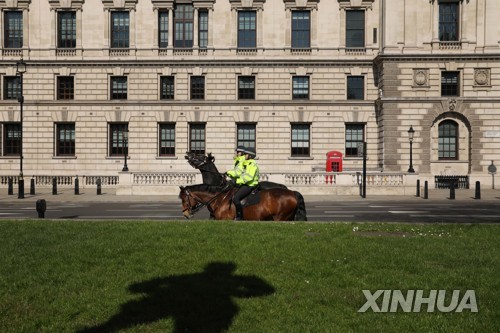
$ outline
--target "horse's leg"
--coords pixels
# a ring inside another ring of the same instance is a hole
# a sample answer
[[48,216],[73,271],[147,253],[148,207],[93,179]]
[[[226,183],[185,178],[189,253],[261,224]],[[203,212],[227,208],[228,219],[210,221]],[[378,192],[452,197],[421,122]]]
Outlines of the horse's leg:
[[231,214],[231,211],[228,209],[222,206],[221,206],[214,209],[214,216],[216,220],[230,220],[234,219],[234,214]]
[[235,216],[235,213],[233,208],[231,207],[235,206],[231,203],[231,197],[228,198],[230,199],[216,200],[218,201],[212,203],[211,206],[214,212],[215,219],[218,220],[233,220]]

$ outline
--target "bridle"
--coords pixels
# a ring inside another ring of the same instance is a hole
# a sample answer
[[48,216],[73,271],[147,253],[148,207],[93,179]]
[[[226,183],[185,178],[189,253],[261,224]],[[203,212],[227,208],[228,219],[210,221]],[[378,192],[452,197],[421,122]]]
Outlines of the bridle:
[[224,185],[225,183],[225,177],[219,173],[217,169],[214,164],[214,166],[215,170],[210,170],[210,168],[204,166],[207,166],[209,162],[213,162],[213,160],[210,160],[207,156],[203,155],[203,159],[196,157],[191,158],[187,156],[186,155],[186,159],[188,159],[188,162],[193,168],[201,170],[201,171],[211,173],[216,175],[219,176],[220,180],[220,184],[218,185]]
[[[210,204],[223,194],[227,195],[223,198],[226,198],[230,191],[229,192],[229,187],[227,191],[223,190],[215,195],[209,200],[205,202],[195,195],[188,189],[184,187],[181,187],[182,193],[183,191],[187,198],[187,208],[183,209],[182,212],[185,218],[189,218],[188,219],[198,212],[201,209],[206,206],[209,211],[213,213],[212,209],[210,208]],[[190,199],[191,197],[197,203],[192,207]],[[184,213],[188,212],[189,216]]]

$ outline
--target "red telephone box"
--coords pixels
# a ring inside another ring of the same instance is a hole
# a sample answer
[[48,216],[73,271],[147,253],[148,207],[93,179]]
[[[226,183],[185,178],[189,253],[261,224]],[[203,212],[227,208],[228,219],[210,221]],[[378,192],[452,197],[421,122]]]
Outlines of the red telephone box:
[[326,154],[327,157],[326,162],[326,171],[329,172],[342,172],[343,167],[342,164],[343,159],[342,158],[342,153],[338,151],[331,151]]

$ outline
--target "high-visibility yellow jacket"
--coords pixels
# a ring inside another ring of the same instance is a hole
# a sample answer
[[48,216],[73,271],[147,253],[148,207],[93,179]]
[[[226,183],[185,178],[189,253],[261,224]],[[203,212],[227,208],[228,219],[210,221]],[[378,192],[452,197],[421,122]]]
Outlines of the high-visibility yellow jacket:
[[227,175],[236,180],[237,178],[241,177],[241,176],[243,172],[243,164],[245,161],[245,157],[244,155],[242,156],[235,156],[234,159],[234,168],[231,170],[227,171]]
[[238,185],[248,185],[246,186],[254,187],[258,185],[259,179],[259,168],[257,164],[254,159],[248,159],[250,160],[245,160],[243,163],[243,172],[240,177],[236,179],[237,186]]

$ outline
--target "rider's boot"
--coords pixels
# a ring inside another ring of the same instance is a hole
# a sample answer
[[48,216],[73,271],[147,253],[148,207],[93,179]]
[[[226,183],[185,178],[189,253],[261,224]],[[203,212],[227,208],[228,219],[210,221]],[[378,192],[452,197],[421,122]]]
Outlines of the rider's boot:
[[243,209],[241,205],[241,204],[239,205],[235,205],[236,211],[236,215],[234,220],[236,221],[243,220]]

